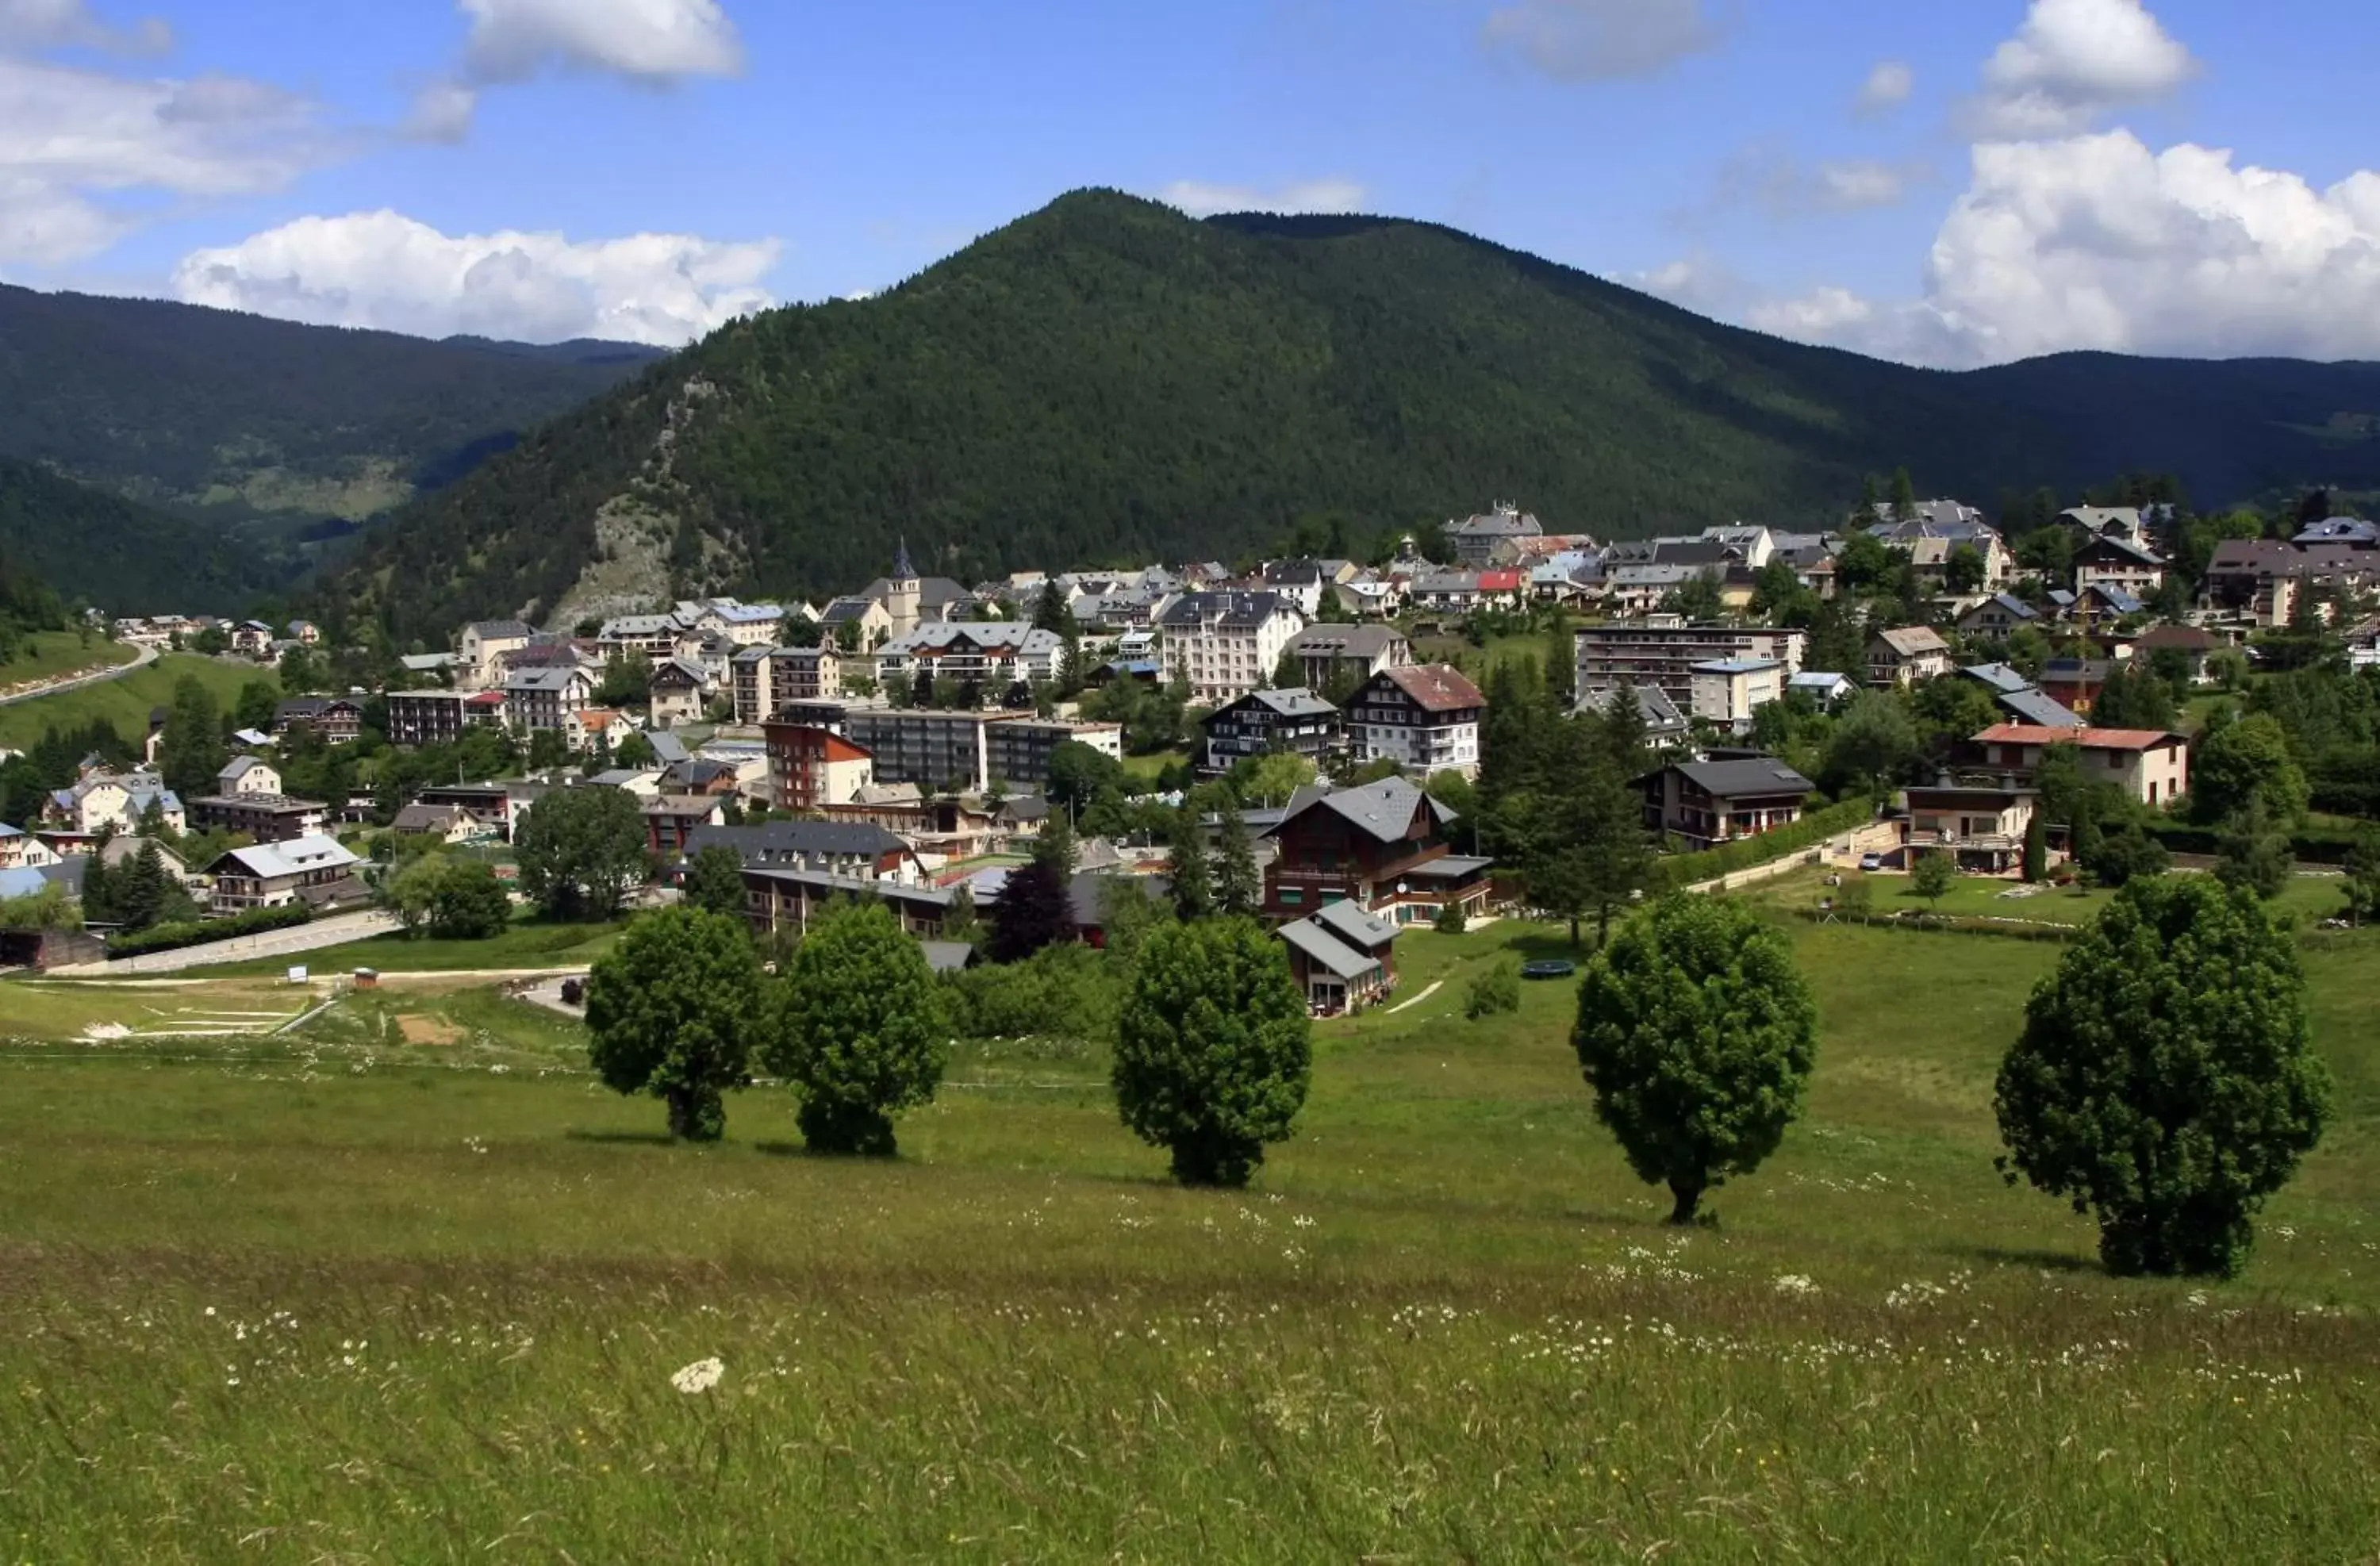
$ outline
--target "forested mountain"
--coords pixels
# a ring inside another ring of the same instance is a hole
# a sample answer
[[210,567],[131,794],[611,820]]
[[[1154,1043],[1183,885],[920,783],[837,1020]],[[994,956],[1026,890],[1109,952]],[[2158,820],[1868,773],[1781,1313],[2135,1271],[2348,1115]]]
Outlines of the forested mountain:
[[538,346],[459,338],[439,343],[386,333],[318,327],[164,301],[49,293],[0,285],[0,455],[39,462],[72,478],[139,499],[237,522],[261,516],[293,523],[370,516],[461,474],[532,427],[582,403],[657,358],[656,351],[627,345],[579,343]]
[[966,577],[1026,565],[1234,554],[1315,514],[1341,514],[1363,532],[1519,500],[1554,526],[1621,536],[1741,518],[1800,525],[1839,520],[1866,473],[1908,465],[1922,486],[1978,501],[2048,484],[2070,492],[2125,469],[2175,471],[2205,501],[2308,480],[2355,486],[2380,475],[2380,365],[2157,363],[2082,355],[1966,375],[1912,370],[1727,327],[1580,273],[1427,224],[1364,218],[1186,218],[1169,208],[1107,191],[1070,195],[876,298],[781,310],[736,323],[559,421],[374,533],[338,589],[353,605],[378,609],[403,638],[439,636],[458,619],[516,611],[578,613],[614,598],[695,585],[812,595],[855,587],[886,568],[899,533],[926,569]]
[[272,556],[231,531],[70,481],[32,464],[0,458],[0,557],[29,569],[67,596],[88,600],[113,613],[237,612],[257,594],[285,586],[297,566],[293,559]]

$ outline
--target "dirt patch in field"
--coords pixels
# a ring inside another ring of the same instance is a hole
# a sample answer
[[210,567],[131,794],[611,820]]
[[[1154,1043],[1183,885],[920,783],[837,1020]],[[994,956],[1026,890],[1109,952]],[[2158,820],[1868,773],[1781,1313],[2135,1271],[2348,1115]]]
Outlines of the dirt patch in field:
[[411,1045],[449,1046],[461,1042],[464,1031],[458,1026],[436,1018],[413,1015],[401,1015],[395,1021],[405,1042]]

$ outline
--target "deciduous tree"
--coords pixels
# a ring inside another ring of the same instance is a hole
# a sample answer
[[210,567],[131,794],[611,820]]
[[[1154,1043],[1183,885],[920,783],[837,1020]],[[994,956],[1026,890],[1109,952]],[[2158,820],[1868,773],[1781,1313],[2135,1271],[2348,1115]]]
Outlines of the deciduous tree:
[[1191,1185],[1244,1186],[1262,1162],[1266,1145],[1287,1139],[1305,1099],[1310,1074],[1310,1021],[1281,944],[1248,919],[1217,919],[1158,929],[1145,941],[1120,1022],[1112,1080],[1123,1123],[1150,1145],[1170,1148],[1174,1178]]
[[645,826],[636,800],[625,792],[608,787],[554,788],[536,801],[516,831],[516,846],[523,889],[552,918],[611,918],[617,914],[629,889],[642,880],[647,868]]
[[1799,1110],[1816,1049],[1816,1007],[1784,936],[1742,904],[1684,893],[1666,900],[1627,924],[1592,961],[1581,989],[1573,1043],[1601,1121],[1616,1136],[1639,1178],[1671,1190],[1673,1224],[1694,1222],[1705,1193],[1731,1176],[1752,1172],[1776,1148]]
[[590,1061],[604,1085],[624,1095],[648,1094],[666,1102],[670,1135],[684,1141],[716,1141],[724,1131],[723,1090],[744,1084],[763,1004],[762,980],[752,945],[738,924],[698,909],[680,907],[650,914],[635,922],[612,951],[596,961],[585,989]]
[[683,893],[686,903],[721,916],[741,920],[746,918],[748,906],[741,856],[726,844],[714,843],[704,847],[690,859],[684,873]]
[[2030,998],[2025,1029],[1999,1071],[1994,1109],[2009,1152],[2000,1168],[2098,1219],[2101,1257],[2115,1273],[2235,1275],[2252,1245],[2254,1216],[2318,1142],[2328,1111],[2328,1076],[2311,1044],[2302,974],[2293,939],[2263,913],[2251,894],[2199,876],[2145,880],[2128,886]]
[[884,905],[870,902],[836,908],[812,926],[793,961],[767,1055],[771,1069],[787,1081],[800,1098],[798,1123],[810,1148],[832,1154],[892,1157],[897,1150],[893,1118],[934,1099],[946,1062],[946,1035],[934,980],[920,946]]

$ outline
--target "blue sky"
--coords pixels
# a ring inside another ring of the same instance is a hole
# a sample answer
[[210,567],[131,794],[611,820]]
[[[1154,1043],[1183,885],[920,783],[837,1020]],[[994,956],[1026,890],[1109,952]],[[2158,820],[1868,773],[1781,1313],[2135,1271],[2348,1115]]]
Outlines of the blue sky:
[[1923,362],[1965,365],[2081,346],[2163,353],[2380,357],[2380,174],[2359,106],[2380,68],[2380,26],[2353,0],[1961,0],[1954,5],[1742,0],[1049,0],[1028,6],[921,0],[833,7],[801,0],[0,0],[0,280],[163,295],[343,323],[548,338],[582,333],[679,342],[744,309],[880,287],[1072,187],[1111,184],[1201,210],[1246,204],[1372,211],[1442,221],[1766,329]]

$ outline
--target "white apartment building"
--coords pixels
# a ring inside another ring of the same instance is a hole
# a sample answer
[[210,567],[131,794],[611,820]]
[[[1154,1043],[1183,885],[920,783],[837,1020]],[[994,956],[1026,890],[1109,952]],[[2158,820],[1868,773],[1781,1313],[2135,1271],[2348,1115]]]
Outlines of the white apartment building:
[[1390,760],[1414,775],[1475,771],[1482,759],[1480,730],[1487,701],[1475,685],[1456,669],[1444,665],[1409,665],[1389,668],[1374,675],[1347,703],[1344,731],[1354,753],[1366,761]]
[[1184,594],[1162,609],[1157,621],[1163,638],[1163,664],[1167,681],[1186,681],[1196,702],[1211,707],[1232,701],[1267,686],[1288,643],[1305,626],[1305,617],[1285,598],[1274,592],[1220,591]]
[[1022,622],[929,623],[883,644],[875,654],[879,686],[887,690],[919,677],[995,686],[1056,680],[1065,643],[1056,633]]
[[1771,659],[1742,659],[1702,663],[1692,670],[1692,716],[1742,734],[1750,730],[1754,714],[1760,706],[1782,699],[1788,676],[1782,663]]
[[1694,672],[1698,664],[1771,659],[1782,666],[1781,680],[1800,672],[1808,642],[1804,631],[1689,624],[1675,616],[1656,615],[1643,622],[1613,623],[1580,628],[1576,633],[1576,689],[1582,693],[1606,692],[1617,686],[1657,686],[1680,710],[1693,710]]

